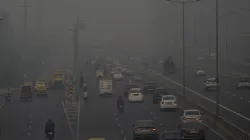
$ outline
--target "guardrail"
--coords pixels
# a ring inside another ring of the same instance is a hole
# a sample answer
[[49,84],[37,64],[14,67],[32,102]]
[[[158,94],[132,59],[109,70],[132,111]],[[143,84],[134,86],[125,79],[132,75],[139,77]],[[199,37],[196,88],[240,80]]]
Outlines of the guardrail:
[[[199,94],[189,94],[186,99],[197,104],[200,109],[207,114],[209,114],[211,117],[216,118],[215,113],[211,110],[215,110],[215,109],[214,101],[211,100]],[[224,128],[221,129],[225,129],[230,132],[232,136],[237,137],[236,139],[239,140],[250,140],[250,134],[242,129],[238,127],[230,121],[220,116],[218,118],[219,118],[216,123],[218,125],[222,125]],[[162,83],[170,89],[176,91],[175,93],[182,96],[182,92],[175,89],[179,89],[180,85],[177,84],[172,82],[167,82],[162,75],[156,74],[153,76],[151,71],[151,75],[148,70],[145,74],[154,78],[157,82]],[[247,121],[248,122],[243,125],[245,125],[249,128],[250,124],[248,117],[243,119],[248,119]],[[225,107],[221,105],[220,104],[220,109],[225,109]],[[234,117],[239,117],[237,113],[235,112],[233,113],[236,113],[235,116],[231,116]],[[232,110],[226,108],[226,111],[230,111]],[[210,107],[210,108],[205,108],[204,106],[208,107],[209,105]],[[139,72],[143,70],[139,68]],[[242,116],[240,116],[240,119],[242,119]],[[212,105],[214,108],[211,108]],[[224,112],[225,114],[225,111]]]

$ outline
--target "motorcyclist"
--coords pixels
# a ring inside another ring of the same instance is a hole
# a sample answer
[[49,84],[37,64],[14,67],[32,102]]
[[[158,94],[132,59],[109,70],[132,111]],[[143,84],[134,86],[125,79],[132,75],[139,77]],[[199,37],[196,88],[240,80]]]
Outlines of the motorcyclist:
[[54,137],[55,129],[55,125],[53,121],[49,119],[46,123],[45,126],[45,132],[46,136],[49,132],[52,132],[52,136]]
[[120,106],[123,106],[124,108],[124,101],[122,97],[123,96],[119,96],[118,101],[117,99],[117,104],[118,110]]

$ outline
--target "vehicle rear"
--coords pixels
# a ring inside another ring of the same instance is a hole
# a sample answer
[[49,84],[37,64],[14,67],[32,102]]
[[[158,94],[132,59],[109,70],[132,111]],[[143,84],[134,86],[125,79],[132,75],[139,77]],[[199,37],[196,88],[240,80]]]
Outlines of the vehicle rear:
[[190,122],[197,122],[202,123],[202,117],[200,112],[198,111],[200,110],[185,110],[184,113],[182,120],[183,123]]
[[145,86],[143,88],[143,93],[146,94],[152,94],[156,91],[155,90],[157,87],[156,83],[150,83],[149,82],[145,83]]
[[157,89],[156,89],[153,96],[153,103],[155,104],[160,103],[161,99],[162,101],[162,96],[169,95],[170,95],[166,89],[165,88],[159,89],[161,88]]
[[116,80],[122,80],[123,79],[123,75],[120,73],[117,73],[113,74],[113,79]]
[[20,99],[23,100],[31,100],[32,98],[33,91],[31,90],[33,90],[31,85],[22,85],[20,88],[21,92],[20,95]]
[[36,91],[37,95],[47,95],[47,89],[46,82],[42,81],[40,81],[36,83]]
[[130,103],[137,102],[143,102],[144,101],[144,97],[142,93],[140,88],[132,88],[131,90],[130,88],[128,99]]
[[134,130],[133,139],[136,140],[134,139],[139,139],[143,140],[146,139],[154,140],[158,140],[158,133],[155,126],[153,125],[141,124],[143,125],[137,125],[135,126],[133,132]]
[[100,78],[99,83],[100,96],[112,96],[113,95],[112,84],[112,79],[101,79]]
[[164,95],[166,96],[162,96],[161,102],[160,105],[160,109],[163,110],[168,109],[172,109],[176,110],[178,108],[176,100],[176,97],[173,95]]
[[181,135],[183,139],[194,139],[205,140],[205,128],[203,124],[202,123],[188,122],[183,124],[182,123],[181,130]]
[[128,84],[124,86],[124,97],[127,98],[128,96],[129,90],[132,88],[139,88],[137,85],[133,84]]
[[53,75],[52,80],[53,78],[52,88],[55,89],[64,89],[65,87],[64,78],[65,80],[64,73],[62,72],[56,71]]

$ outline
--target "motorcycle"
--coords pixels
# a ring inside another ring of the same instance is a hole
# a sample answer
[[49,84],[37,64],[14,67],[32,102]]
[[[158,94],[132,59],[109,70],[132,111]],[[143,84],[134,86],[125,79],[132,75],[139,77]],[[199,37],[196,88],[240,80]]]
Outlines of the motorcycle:
[[54,133],[52,132],[47,132],[47,138],[50,140],[52,140],[54,137]]
[[84,99],[87,99],[87,92],[84,92]]

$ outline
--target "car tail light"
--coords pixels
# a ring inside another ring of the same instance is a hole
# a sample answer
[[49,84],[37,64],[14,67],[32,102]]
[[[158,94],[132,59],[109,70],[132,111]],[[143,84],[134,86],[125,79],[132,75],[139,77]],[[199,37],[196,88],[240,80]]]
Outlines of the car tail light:
[[155,127],[154,129],[153,127],[152,131],[156,131]]

